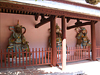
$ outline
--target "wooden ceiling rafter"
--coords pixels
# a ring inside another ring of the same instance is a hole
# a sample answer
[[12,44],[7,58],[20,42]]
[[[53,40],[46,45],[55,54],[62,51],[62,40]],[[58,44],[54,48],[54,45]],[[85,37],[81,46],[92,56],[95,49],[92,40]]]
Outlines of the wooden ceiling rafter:
[[[59,15],[60,16],[65,15],[65,17],[70,17],[84,19],[88,19],[93,20],[100,21],[100,17],[98,16],[91,15],[87,15],[85,14],[72,12],[60,10],[54,9],[43,8],[45,7],[41,8],[43,7],[32,6],[24,5],[9,3],[5,2],[0,2],[0,9],[6,9],[13,10],[22,11],[24,15],[26,10],[26,15],[32,15],[35,13],[41,13],[39,14],[44,13],[42,14],[56,15],[56,16]],[[2,10],[1,12],[3,12]],[[12,11],[11,13],[13,13]],[[8,13],[9,13],[9,12],[8,11]],[[14,13],[15,13],[15,12],[14,11]],[[29,13],[28,14],[28,12],[29,12]],[[22,13],[21,12],[21,14],[22,14]],[[32,14],[30,14],[30,13],[31,13]]]
[[[89,25],[91,25],[91,21],[89,22],[81,23],[70,26],[67,27],[67,30],[77,27]],[[98,21],[94,21],[95,25]]]
[[[53,15],[55,15],[59,17],[57,18],[61,18],[62,14],[63,16],[64,14],[67,19],[67,23],[68,22],[72,19],[76,20],[77,19],[82,20],[89,21],[93,20],[100,21],[100,17],[89,15],[79,13],[75,13],[61,10],[51,9],[39,7],[25,5],[15,4],[3,2],[0,2],[0,12],[7,13],[23,14],[28,15],[35,15],[35,20],[38,20],[39,15],[36,15],[36,13],[40,14],[42,18],[40,23],[35,26],[35,28],[37,28],[50,21],[52,17],[51,16],[48,18],[44,18],[44,16]],[[89,22],[85,23],[81,23],[83,24],[77,25],[77,24],[71,27],[71,26],[67,28],[70,29],[74,27],[82,26],[87,25],[87,23],[90,24]]]
[[86,19],[74,18],[70,17],[66,17],[67,21],[67,23],[72,19],[73,20],[77,20],[77,19],[85,21],[92,21],[87,19]]
[[81,25],[83,23],[79,20],[81,19],[77,19],[77,23],[76,21],[75,25]]
[[52,20],[55,16],[51,15],[50,17],[46,19],[46,18],[41,20],[41,22],[35,25],[35,28],[37,28],[41,26],[46,23],[47,23]]
[[[35,18],[36,22],[38,18],[40,14],[41,16],[41,14],[33,12],[22,11],[18,10],[20,11],[16,10],[6,9],[0,9],[0,12],[8,13],[19,14],[34,15],[35,15]],[[78,18],[66,17],[67,20],[67,24],[71,19],[75,20],[80,18]],[[89,21],[91,20],[85,19],[81,19],[79,20]],[[44,16],[49,16],[49,14],[45,14]],[[57,16],[57,18],[61,18],[61,16]],[[42,16],[43,18],[43,13]]]

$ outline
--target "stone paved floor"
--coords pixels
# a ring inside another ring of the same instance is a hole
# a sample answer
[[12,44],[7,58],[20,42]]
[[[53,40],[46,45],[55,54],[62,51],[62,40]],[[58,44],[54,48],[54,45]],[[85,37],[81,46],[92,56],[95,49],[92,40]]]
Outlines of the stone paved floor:
[[80,61],[67,63],[66,68],[66,70],[64,71],[61,70],[62,66],[60,63],[58,68],[58,66],[54,67],[51,67],[47,65],[43,66],[44,65],[38,66],[30,66],[25,68],[27,69],[21,68],[14,68],[0,69],[0,75],[100,75],[100,59],[99,61],[95,61],[83,60],[85,61]]

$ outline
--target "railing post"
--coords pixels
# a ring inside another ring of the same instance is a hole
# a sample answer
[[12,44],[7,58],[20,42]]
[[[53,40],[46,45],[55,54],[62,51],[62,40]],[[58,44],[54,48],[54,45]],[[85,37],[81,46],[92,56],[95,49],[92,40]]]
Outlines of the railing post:
[[58,60],[59,63],[59,61],[59,46],[57,51],[58,55],[57,54],[58,58],[57,56]]
[[31,65],[31,51],[29,47],[29,65]]
[[13,59],[14,55],[13,52],[13,48],[12,50],[12,66],[14,66],[13,63]]
[[5,68],[6,66],[6,53],[7,55],[6,50],[5,48],[4,52],[4,56]]
[[40,47],[39,49],[39,65],[40,63]]
[[2,63],[2,49],[0,53],[1,57],[1,68],[3,64]]
[[10,52],[8,48],[8,67],[10,67]]
[[52,63],[52,47],[51,49],[51,65]]
[[43,47],[42,49],[42,65],[43,63]]
[[48,49],[48,64],[49,62],[49,47]]
[[28,53],[26,48],[26,50],[26,67],[27,65],[27,55]]
[[67,63],[68,61],[68,57],[69,47],[67,47]]
[[88,46],[88,57],[90,61],[90,46]]
[[47,52],[45,47],[45,64],[46,62],[46,52]]
[[33,60],[32,61],[34,66],[34,48],[32,48],[32,52]]
[[80,53],[81,47],[79,45],[79,60],[80,58]]
[[22,57],[23,67],[24,65],[24,50],[22,48]]
[[36,49],[36,66],[37,64],[37,47]]

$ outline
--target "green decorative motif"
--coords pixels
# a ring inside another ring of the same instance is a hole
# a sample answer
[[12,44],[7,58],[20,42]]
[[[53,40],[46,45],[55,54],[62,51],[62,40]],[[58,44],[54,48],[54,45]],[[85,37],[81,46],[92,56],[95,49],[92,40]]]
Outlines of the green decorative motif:
[[[17,52],[15,51],[19,52],[19,49],[21,53],[22,51],[26,52],[26,49],[28,53],[29,52],[29,47],[28,43],[25,38],[24,35],[25,31],[26,33],[26,28],[19,25],[19,19],[16,26],[11,26],[10,25],[9,30],[13,32],[12,33],[9,39],[9,44],[7,48],[7,53],[9,49],[9,52],[12,52],[13,49],[13,52]],[[22,29],[24,29],[24,31],[22,34]],[[24,53],[24,57],[26,54],[26,53]],[[30,54],[26,55],[28,56]],[[9,56],[12,57],[12,55]],[[19,57],[19,55],[16,56]],[[21,54],[21,56],[22,56],[22,55]]]

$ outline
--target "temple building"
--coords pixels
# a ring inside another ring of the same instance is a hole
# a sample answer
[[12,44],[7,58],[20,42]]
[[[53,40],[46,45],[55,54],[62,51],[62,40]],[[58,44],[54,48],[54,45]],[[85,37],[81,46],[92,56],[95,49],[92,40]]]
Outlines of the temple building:
[[100,47],[96,47],[100,45],[100,33],[99,35],[100,27],[100,3],[89,0],[81,0],[77,1],[71,0],[43,0],[39,1],[31,0],[0,0],[0,63],[4,65],[0,65],[0,68],[4,68],[19,67],[17,66],[22,67],[38,65],[45,65],[56,66],[59,64],[57,63],[62,63],[62,70],[65,70],[66,62],[70,62],[84,60],[88,59],[89,60],[96,61],[98,57],[99,59],[100,57]]

